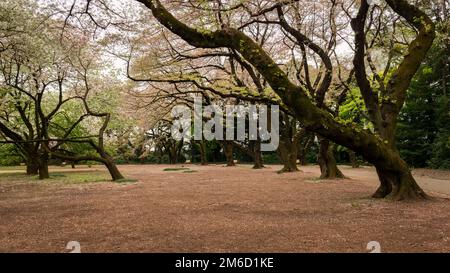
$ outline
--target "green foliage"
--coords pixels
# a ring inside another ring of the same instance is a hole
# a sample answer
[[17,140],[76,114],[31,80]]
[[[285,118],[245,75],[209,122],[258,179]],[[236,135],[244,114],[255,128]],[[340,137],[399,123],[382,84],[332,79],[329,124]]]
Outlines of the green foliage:
[[359,88],[353,87],[348,94],[345,102],[340,105],[339,112],[339,119],[345,123],[354,123],[362,127],[367,128],[371,126],[369,121],[365,117],[366,108],[362,97]]
[[449,53],[448,49],[442,47],[439,38],[429,53],[426,60],[412,82],[409,89],[407,99],[405,105],[400,114],[397,132],[397,145],[402,156],[411,166],[418,167],[450,168],[450,149],[449,145],[450,129],[450,111],[448,98],[444,90],[443,79],[450,74],[449,68],[446,64]]
[[400,114],[397,132],[397,141],[398,147],[402,156],[411,166],[418,167],[425,167],[432,154],[432,145],[437,131],[436,124],[436,115],[435,111],[436,105],[436,89],[430,88],[432,80],[431,74],[429,74],[430,67],[425,67],[420,70],[415,79],[411,84],[405,106]]
[[[99,183],[110,182],[110,178],[106,172],[91,171],[73,172],[64,172],[60,172],[52,173],[48,182],[54,184],[54,183],[69,184],[67,185],[76,184]],[[17,181],[35,182],[42,183],[42,181],[39,181],[38,176],[29,176],[25,174],[23,170],[19,173],[5,173],[0,176],[0,183],[4,181],[12,182]]]
[[279,157],[276,152],[264,152],[262,158],[263,156],[263,162],[266,164],[280,164],[281,162]]
[[438,106],[436,111],[438,116],[436,124],[437,126],[437,134],[432,146],[432,157],[430,160],[430,166],[434,168],[441,168],[450,169],[450,99],[446,96],[442,96],[438,101]]
[[15,146],[11,144],[0,144],[0,166],[15,166],[20,164],[23,160],[22,158],[16,150]]

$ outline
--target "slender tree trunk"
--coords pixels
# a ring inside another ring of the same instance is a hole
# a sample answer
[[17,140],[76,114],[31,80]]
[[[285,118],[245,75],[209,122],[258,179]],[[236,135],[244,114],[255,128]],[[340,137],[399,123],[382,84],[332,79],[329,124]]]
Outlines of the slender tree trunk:
[[163,162],[163,152],[161,147],[159,145],[158,148],[158,164],[162,164]]
[[200,143],[200,153],[201,161],[201,165],[207,165],[206,150],[206,144],[204,140],[201,140]]
[[298,147],[297,158],[300,162],[300,165],[303,166],[308,165],[307,158],[307,153],[311,145],[314,141],[314,134],[307,133],[305,137],[299,141]]
[[176,148],[171,148],[169,151],[169,158],[170,164],[176,164],[177,162],[177,153]]
[[233,155],[233,145],[228,141],[223,141],[223,149],[227,162],[227,167],[230,167],[235,166]]
[[259,169],[264,168],[262,156],[261,149],[261,142],[259,141],[254,141],[253,147],[254,155],[254,164],[253,169]]
[[329,140],[324,138],[319,138],[320,146],[318,157],[318,162],[321,170],[321,174],[320,179],[327,179],[346,178],[337,166],[332,147]]

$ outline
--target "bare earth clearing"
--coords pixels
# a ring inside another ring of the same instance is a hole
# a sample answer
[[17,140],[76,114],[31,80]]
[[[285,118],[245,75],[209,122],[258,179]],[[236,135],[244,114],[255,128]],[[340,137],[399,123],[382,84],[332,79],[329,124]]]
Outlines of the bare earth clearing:
[[[377,179],[373,168],[350,169],[342,166],[343,173],[352,179],[322,182],[317,180],[319,169],[315,166],[302,167],[303,173],[287,174],[277,174],[278,166],[270,166],[262,170],[253,170],[247,164],[229,169],[218,165],[200,166],[185,165],[191,172],[163,170],[174,166],[119,166],[124,175],[139,182],[120,184],[102,181],[108,176],[101,167],[75,169],[80,176],[78,183],[66,183],[56,176],[49,182],[27,181],[11,169],[0,170],[0,252],[68,252],[65,248],[68,241],[80,241],[82,252],[368,252],[365,247],[369,241],[380,241],[383,252],[450,252],[450,172],[422,170],[416,170],[415,175],[418,181],[434,199],[427,202],[393,202],[368,198],[376,189]],[[73,171],[69,167],[52,169],[67,175]],[[96,183],[84,183],[92,178]]]

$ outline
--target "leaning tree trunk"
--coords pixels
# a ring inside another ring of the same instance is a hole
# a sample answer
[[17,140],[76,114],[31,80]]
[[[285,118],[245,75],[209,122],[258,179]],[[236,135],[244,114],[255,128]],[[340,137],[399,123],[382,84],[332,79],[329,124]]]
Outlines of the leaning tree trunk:
[[318,157],[318,162],[320,167],[321,173],[320,179],[327,179],[346,178],[337,166],[335,158],[333,152],[332,145],[330,145],[330,140],[320,137],[319,139],[320,145]]
[[227,164],[226,166],[229,167],[235,166],[233,155],[233,145],[228,141],[224,141],[223,144],[223,150],[226,158]]
[[104,158],[104,164],[107,168],[111,176],[113,181],[116,181],[124,179],[124,177],[121,173],[111,157],[108,156]]

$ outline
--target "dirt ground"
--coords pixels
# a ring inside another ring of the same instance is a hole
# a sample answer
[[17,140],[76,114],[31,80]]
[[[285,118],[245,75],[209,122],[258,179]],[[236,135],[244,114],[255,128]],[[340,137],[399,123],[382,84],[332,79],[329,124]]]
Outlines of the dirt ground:
[[[367,198],[376,190],[377,180],[374,170],[368,167],[357,169],[341,167],[343,171],[350,179],[323,182],[318,180],[319,169],[315,166],[302,167],[302,173],[277,174],[278,166],[270,166],[262,170],[253,170],[247,165],[229,168],[217,165],[201,166],[185,165],[193,171],[163,171],[171,166],[138,166],[131,165],[119,167],[127,177],[137,179],[136,183],[117,184],[109,182],[74,184],[13,180],[4,175],[11,170],[0,174],[0,252],[69,252],[65,248],[68,241],[80,241],[82,252],[368,252],[366,246],[369,241],[379,241],[382,252],[450,252],[450,173],[419,170],[414,172],[418,181],[434,199],[424,202],[394,202]],[[99,170],[104,171],[100,166],[92,169],[77,169],[78,172]]]

